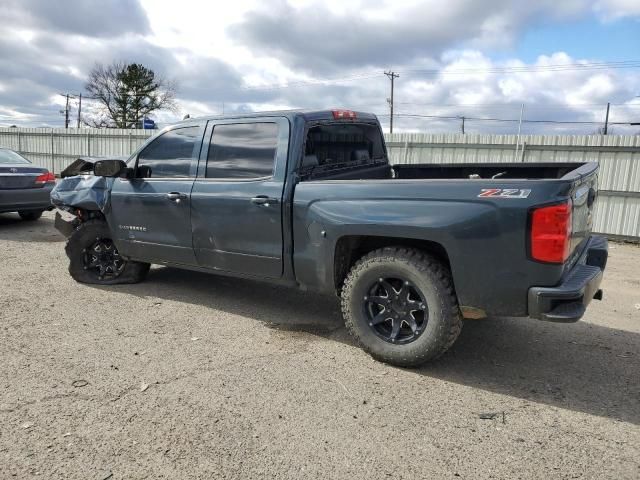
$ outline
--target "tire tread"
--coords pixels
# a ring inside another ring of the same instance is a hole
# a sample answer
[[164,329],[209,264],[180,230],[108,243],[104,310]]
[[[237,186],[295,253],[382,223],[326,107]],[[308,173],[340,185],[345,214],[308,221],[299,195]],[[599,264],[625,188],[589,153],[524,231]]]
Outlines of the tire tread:
[[97,236],[101,232],[109,232],[109,228],[106,220],[94,218],[81,223],[77,226],[68,240],[65,247],[65,251],[69,259],[69,273],[77,282],[84,283],[107,285],[134,283],[140,282],[145,278],[151,264],[128,260],[124,270],[118,277],[110,279],[105,279],[101,280],[85,270],[79,258],[83,251],[87,246],[88,237],[93,236]]
[[[346,327],[349,332],[363,349],[376,358],[385,362],[407,367],[417,366],[440,357],[451,347],[461,332],[463,323],[456,296],[450,271],[437,258],[430,254],[414,248],[400,247],[384,247],[368,253],[358,260],[348,273],[341,292],[341,308]],[[359,276],[367,269],[377,263],[397,262],[399,261],[408,263],[420,272],[430,271],[438,280],[443,288],[446,306],[448,311],[442,311],[443,318],[449,318],[447,332],[441,332],[435,349],[425,351],[418,355],[400,357],[396,356],[386,356],[374,353],[361,338],[355,325],[355,320],[350,303],[351,293]]]

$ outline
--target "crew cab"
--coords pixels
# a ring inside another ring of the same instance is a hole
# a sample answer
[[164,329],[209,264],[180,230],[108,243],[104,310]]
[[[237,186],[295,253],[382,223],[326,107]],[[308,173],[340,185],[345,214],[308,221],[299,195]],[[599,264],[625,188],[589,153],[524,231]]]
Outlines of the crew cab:
[[70,273],[78,282],[110,284],[142,281],[152,263],[225,275],[257,279],[340,296],[346,326],[364,349],[380,360],[403,366],[415,366],[442,355],[453,343],[462,329],[462,317],[517,316],[570,323],[581,318],[592,298],[602,298],[600,285],[608,254],[607,239],[591,234],[593,210],[597,195],[597,163],[530,163],[390,165],[379,121],[373,114],[343,110],[273,112],[191,119],[167,128],[140,147],[127,161],[80,159],[66,169],[51,196],[54,205],[76,217],[69,223],[58,213],[55,225],[69,237],[66,247]]

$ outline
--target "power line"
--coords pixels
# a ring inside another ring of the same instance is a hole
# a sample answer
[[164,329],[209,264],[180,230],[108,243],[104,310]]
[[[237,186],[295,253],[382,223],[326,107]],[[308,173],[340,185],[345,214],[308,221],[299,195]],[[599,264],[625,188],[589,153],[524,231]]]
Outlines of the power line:
[[[397,105],[418,106],[449,107],[461,107],[470,108],[481,107],[520,108],[521,103],[510,102],[496,103],[433,103],[411,102],[396,102]],[[527,108],[537,108],[558,109],[562,109],[578,107],[592,107],[590,106],[605,107],[608,102],[594,103],[559,103],[526,103]],[[611,106],[618,106],[625,107],[640,108],[640,103],[629,104],[627,103],[610,103]]]
[[[602,122],[592,121],[575,121],[553,120],[529,119],[522,119],[522,123],[546,124],[589,125],[602,125]],[[395,113],[395,117],[412,118],[426,118],[431,119],[454,120],[459,121],[461,117],[459,116],[433,115],[399,113]],[[520,122],[520,119],[513,119],[489,117],[471,117],[465,116],[465,121],[483,121],[492,122],[515,123]],[[630,125],[631,121],[623,122],[609,122],[609,125]],[[378,114],[379,117],[385,117],[390,116],[387,114]]]
[[259,91],[266,91],[310,86],[323,85],[328,85],[358,80],[362,79],[375,78],[379,77],[380,73],[377,71],[348,76],[325,79],[307,80],[290,82],[278,84],[272,84],[249,86],[242,87],[241,90],[245,90],[250,91],[254,90]]
[[400,70],[401,73],[409,74],[416,73],[431,75],[453,75],[477,73],[523,73],[571,71],[614,69],[640,68],[640,60],[628,60],[630,61],[608,62],[584,62],[561,64],[537,65],[530,65],[502,67],[477,68],[479,67],[443,69],[414,69]]
[[[619,69],[640,68],[640,60],[628,60],[613,62],[592,62],[540,65],[530,65],[506,67],[468,68],[448,69],[444,68],[434,69],[407,69],[394,71],[394,73],[411,75],[415,74],[438,75],[454,75],[476,73],[511,73],[557,71]],[[247,86],[241,87],[241,90],[250,90],[263,91],[274,90],[340,83],[364,79],[379,77],[379,71],[370,71],[346,76],[321,79],[305,80],[274,84]]]

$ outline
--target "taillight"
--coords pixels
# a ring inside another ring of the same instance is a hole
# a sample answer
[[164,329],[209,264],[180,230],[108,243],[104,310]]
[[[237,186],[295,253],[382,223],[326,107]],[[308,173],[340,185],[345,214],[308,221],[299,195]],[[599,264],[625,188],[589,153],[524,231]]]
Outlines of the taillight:
[[333,110],[332,112],[334,120],[335,119],[356,119],[357,117],[356,112],[348,110]]
[[531,236],[530,240],[531,256],[534,260],[551,263],[564,263],[569,258],[572,228],[572,202],[569,200],[568,202],[550,206],[541,207],[533,210],[531,218]]
[[54,174],[50,172],[46,172],[46,173],[39,175],[35,180],[35,184],[55,183],[55,178]]

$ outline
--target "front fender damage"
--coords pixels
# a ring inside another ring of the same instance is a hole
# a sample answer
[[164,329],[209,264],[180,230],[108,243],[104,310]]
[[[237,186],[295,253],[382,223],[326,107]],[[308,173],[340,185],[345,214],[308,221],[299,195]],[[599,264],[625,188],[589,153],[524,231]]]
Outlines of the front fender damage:
[[81,175],[62,179],[54,188],[51,193],[51,198],[52,204],[59,208],[64,207],[80,208],[84,210],[93,211],[98,210],[105,214],[109,206],[110,194],[113,179],[98,176],[88,175]]
[[[114,179],[91,175],[79,175],[64,178],[56,184],[51,193],[51,203],[61,211],[72,213],[80,218],[78,211],[87,212],[100,212],[106,215],[110,208],[110,193]],[[76,220],[66,221],[61,214],[57,212],[54,226],[64,235],[69,238],[76,226]]]

